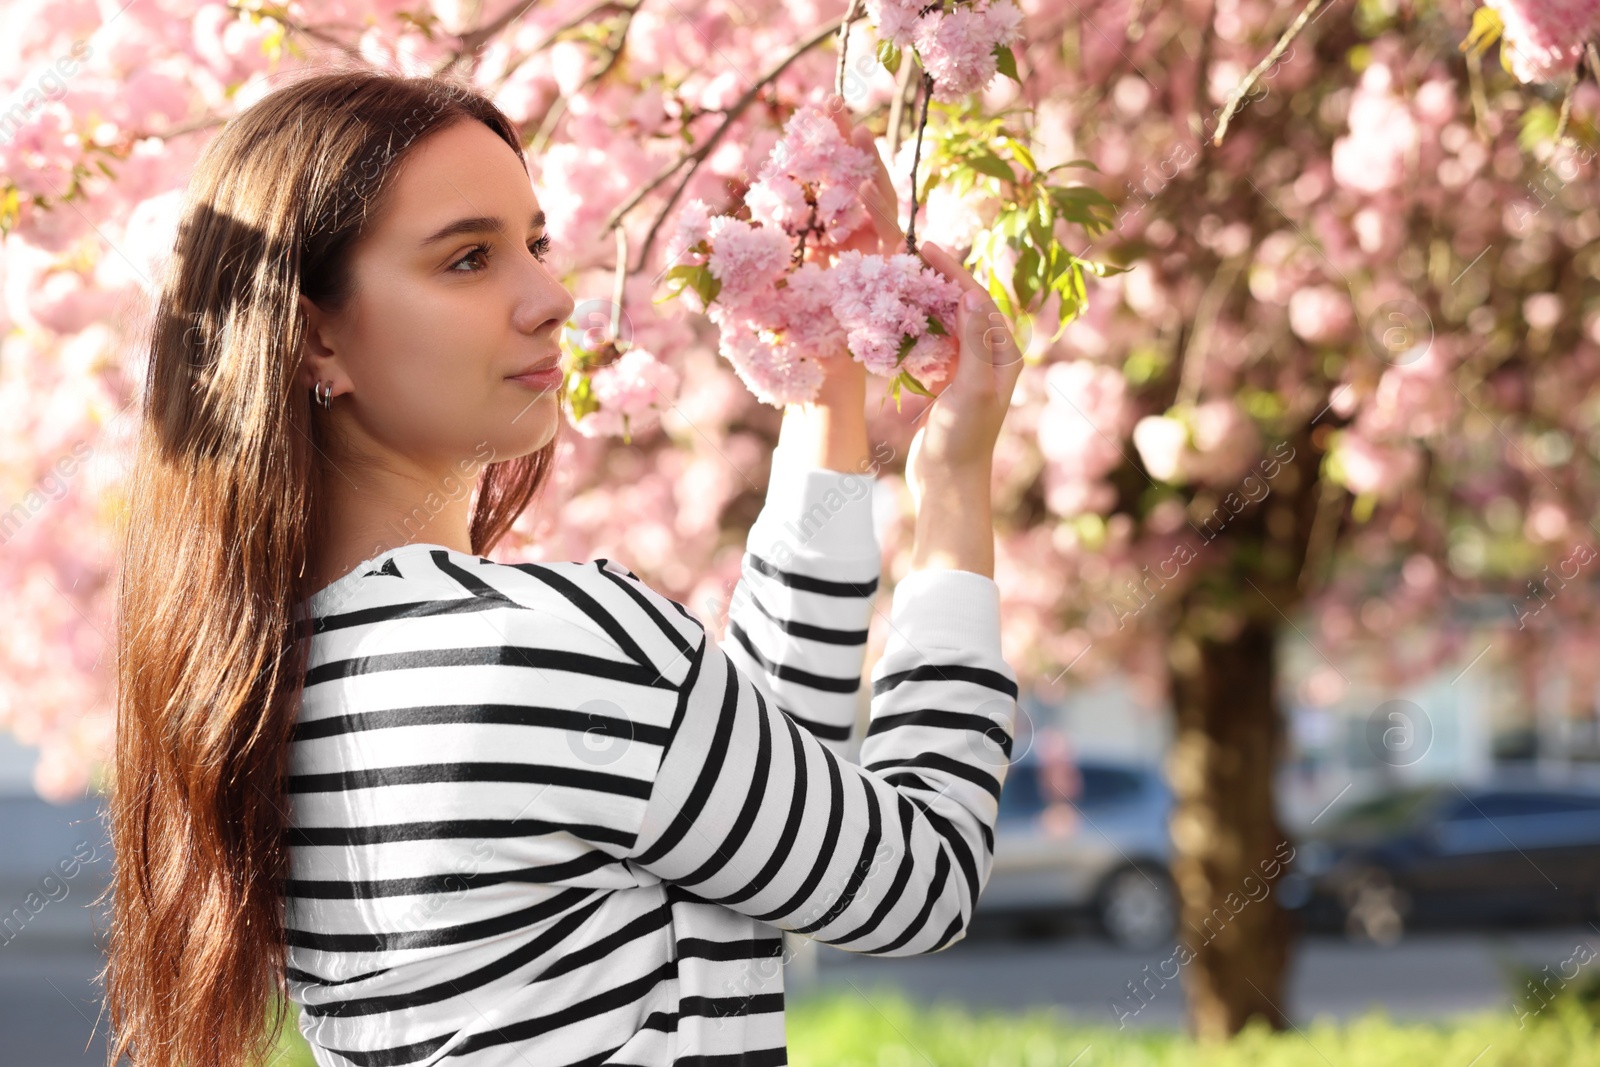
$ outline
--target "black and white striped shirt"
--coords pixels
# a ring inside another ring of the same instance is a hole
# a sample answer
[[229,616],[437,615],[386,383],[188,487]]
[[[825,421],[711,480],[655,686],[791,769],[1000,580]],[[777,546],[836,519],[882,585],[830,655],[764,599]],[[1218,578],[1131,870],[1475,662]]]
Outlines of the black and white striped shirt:
[[852,951],[897,956],[936,952],[961,938],[992,864],[994,822],[1014,732],[1016,677],[1000,654],[998,590],[992,578],[960,570],[912,571],[895,587],[857,764],[850,759],[856,700],[881,563],[871,515],[872,478],[813,469],[775,478],[750,536],[720,644],[678,603],[652,590],[616,561],[506,564],[419,542],[370,559],[302,604],[315,619],[309,666],[290,750],[291,874],[285,898],[290,992],[319,1065],[784,1065],[783,930]]

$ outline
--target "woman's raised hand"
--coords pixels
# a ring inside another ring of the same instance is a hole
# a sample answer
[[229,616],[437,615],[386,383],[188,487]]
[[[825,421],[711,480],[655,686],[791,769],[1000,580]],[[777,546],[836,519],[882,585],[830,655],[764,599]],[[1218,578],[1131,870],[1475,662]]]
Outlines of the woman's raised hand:
[[993,532],[990,485],[993,452],[1023,364],[1022,354],[994,301],[950,253],[938,245],[924,242],[921,250],[926,263],[962,289],[955,331],[959,344],[955,367],[940,386],[911,444],[906,466],[907,482],[918,511],[912,568],[935,567],[975,571],[993,577]]
[[[868,445],[865,421],[866,367],[842,346],[839,351],[823,362],[823,379],[814,403],[787,406],[779,442],[809,464],[835,470],[861,472],[868,464]],[[838,250],[853,250],[868,254],[888,255],[904,251],[904,238],[896,221],[897,201],[893,184],[869,128],[850,125],[843,99],[833,97],[826,108],[841,135],[873,156],[877,173],[859,189],[870,223],[858,229],[835,249],[819,253],[814,244],[805,252],[808,260],[821,262]]]

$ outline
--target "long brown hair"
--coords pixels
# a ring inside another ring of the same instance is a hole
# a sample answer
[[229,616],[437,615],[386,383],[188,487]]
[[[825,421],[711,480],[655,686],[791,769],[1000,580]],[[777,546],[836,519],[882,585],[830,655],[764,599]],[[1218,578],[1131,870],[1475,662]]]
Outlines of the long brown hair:
[[[351,298],[350,253],[380,213],[399,163],[428,134],[461,120],[480,120],[525,158],[516,126],[494,104],[461,82],[357,69],[300,76],[231,119],[205,150],[186,189],[176,241],[143,344],[148,356],[140,430],[119,540],[116,746],[108,777],[108,815],[115,860],[105,985],[112,1030],[109,1064],[126,1052],[141,1067],[234,1067],[259,1062],[279,1038],[286,1010],[284,881],[289,866],[284,776],[309,646],[294,610],[313,591],[309,565],[326,525],[328,438],[309,391],[296,385],[305,327],[297,293],[336,313]],[[485,555],[538,493],[549,471],[555,442],[530,455],[487,464],[478,480],[471,521],[472,551]]]

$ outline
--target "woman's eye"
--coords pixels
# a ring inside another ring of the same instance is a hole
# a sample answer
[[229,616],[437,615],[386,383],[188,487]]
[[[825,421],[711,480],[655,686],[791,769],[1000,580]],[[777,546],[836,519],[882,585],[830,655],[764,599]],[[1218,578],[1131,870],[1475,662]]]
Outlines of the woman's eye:
[[[477,273],[478,270],[463,271],[454,269],[461,264],[467,262],[475,257],[481,257],[486,265],[491,253],[490,245],[480,244],[473,247],[465,254],[451,265],[451,271],[458,273]],[[550,250],[551,240],[547,234],[539,237],[529,244],[529,250],[541,263]]]
[[470,249],[459,259],[451,264],[451,271],[458,273],[474,273],[478,271],[460,271],[455,269],[461,264],[467,262],[475,257],[482,257],[486,262],[489,255],[489,249],[487,245],[479,244]]

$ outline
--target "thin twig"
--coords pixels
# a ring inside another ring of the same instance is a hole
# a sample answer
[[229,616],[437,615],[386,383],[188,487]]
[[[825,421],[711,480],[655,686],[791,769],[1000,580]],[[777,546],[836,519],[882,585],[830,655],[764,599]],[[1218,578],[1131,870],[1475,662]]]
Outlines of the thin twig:
[[846,59],[850,26],[858,17],[858,10],[862,0],[851,0],[840,27],[837,48],[838,55],[836,67],[835,93],[842,98],[844,93],[844,81],[846,69]]
[[1220,117],[1217,130],[1213,137],[1213,145],[1220,145],[1231,118],[1238,109],[1243,98],[1254,86],[1269,67],[1276,63],[1288,46],[1310,19],[1323,0],[1309,0],[1296,19],[1284,33],[1274,47],[1240,83],[1230,94]]
[[887,153],[891,162],[898,151],[900,143],[904,109],[915,63],[907,61],[903,58],[897,79],[895,92],[890,105],[887,130]]
[[1336,482],[1324,476],[1313,516],[1312,528],[1309,532],[1307,548],[1296,583],[1303,595],[1310,596],[1315,593],[1322,578],[1326,562],[1330,559],[1337,531],[1343,516],[1343,488]]
[[560,119],[566,113],[568,97],[560,94],[552,103],[541,120],[540,126],[528,143],[527,154],[531,156],[541,156]]
[[512,22],[531,9],[538,0],[519,0],[506,11],[488,23],[461,35],[456,49],[435,67],[433,74],[437,76],[452,67],[464,57],[475,52]]
[[616,237],[616,264],[614,274],[610,328],[611,342],[619,348],[621,320],[628,260],[626,227],[618,226],[615,231]]
[[524,62],[548,48],[562,35],[586,23],[595,16],[612,9],[629,12],[630,17],[643,0],[633,4],[622,3],[617,0],[600,0],[552,30],[534,46],[525,52],[515,55],[507,61],[506,68],[498,80],[497,85],[504,85]]
[[348,57],[366,62],[365,58],[357,47],[339,39],[326,31],[324,28],[307,24],[288,18],[286,14],[279,13],[270,16],[292,33],[297,33],[332,46],[338,49]]
[[1559,114],[1558,121],[1553,140],[1558,145],[1562,142],[1569,119],[1572,100],[1582,75],[1582,65],[1580,64],[1574,69],[1572,77],[1564,94]]
[[1487,121],[1488,104],[1482,76],[1481,56],[1475,49],[1467,49],[1466,60],[1469,76],[1469,97],[1473,108],[1475,129],[1481,141],[1488,142],[1490,138]]
[[[633,18],[645,0],[638,0],[632,5],[620,4],[615,6],[626,14],[614,44],[608,46],[607,60],[583,81],[573,95],[580,94],[605,77],[619,61],[624,49]],[[528,154],[537,156],[542,153],[548,141],[553,135],[557,126],[568,110],[568,95],[563,94],[556,98],[546,112],[535,135],[528,143]],[[535,50],[543,49],[553,39],[554,33]]]
[[645,237],[636,269],[643,269],[658,233],[668,215],[702,162],[743,112],[755,99],[762,88],[774,81],[799,57],[834,34],[843,19],[826,24],[816,35],[799,45],[769,71],[763,75],[729,108],[723,121],[695,151],[683,155],[609,216],[605,229],[609,230],[617,227],[624,216],[650,193],[663,184],[688,163],[688,169],[658,213]]
[[1248,259],[1248,255],[1235,255],[1224,261],[1215,272],[1196,309],[1195,317],[1196,327],[1190,336],[1183,355],[1179,386],[1173,406],[1193,404],[1197,400],[1202,383],[1203,370],[1210,346],[1210,337],[1224,299]]
[[907,254],[916,255],[917,251],[915,235],[916,219],[919,203],[917,178],[925,127],[927,123],[929,103],[934,86],[934,78],[924,70],[921,81],[923,98],[921,116],[917,130],[917,135],[911,171],[911,201],[908,222],[906,229],[906,244]]

